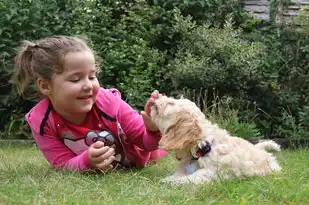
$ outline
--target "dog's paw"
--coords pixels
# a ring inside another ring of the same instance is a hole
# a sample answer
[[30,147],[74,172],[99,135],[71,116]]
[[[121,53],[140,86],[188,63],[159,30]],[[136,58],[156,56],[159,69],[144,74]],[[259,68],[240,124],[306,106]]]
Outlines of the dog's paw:
[[160,183],[171,183],[173,181],[173,177],[171,176],[167,176],[169,177],[166,177],[162,179],[159,180]]
[[167,177],[160,180],[161,183],[164,183],[176,186],[179,185],[187,184],[191,182],[190,181],[187,177],[176,178],[172,177]]

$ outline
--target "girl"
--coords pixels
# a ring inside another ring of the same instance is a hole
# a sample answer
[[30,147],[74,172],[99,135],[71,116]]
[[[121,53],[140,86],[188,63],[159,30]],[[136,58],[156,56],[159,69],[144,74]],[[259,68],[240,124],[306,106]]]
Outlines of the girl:
[[96,76],[99,71],[93,52],[81,38],[66,36],[54,36],[39,40],[35,43],[24,42],[15,60],[16,66],[15,80],[20,94],[24,96],[30,81],[35,80],[39,92],[44,98],[39,102],[26,114],[26,118],[38,147],[50,164],[56,168],[83,171],[90,169],[108,171],[120,165],[127,167],[137,166],[144,167],[148,162],[166,154],[165,152],[157,149],[161,134],[149,116],[150,107],[155,99],[160,95],[157,91],[153,92],[140,115],[122,100],[118,90],[101,88]]

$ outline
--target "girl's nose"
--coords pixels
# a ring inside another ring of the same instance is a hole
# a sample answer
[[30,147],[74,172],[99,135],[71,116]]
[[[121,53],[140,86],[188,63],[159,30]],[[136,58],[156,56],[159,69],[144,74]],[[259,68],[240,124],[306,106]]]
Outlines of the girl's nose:
[[92,88],[93,86],[92,81],[87,78],[84,80],[83,87],[81,87],[85,90],[93,89]]

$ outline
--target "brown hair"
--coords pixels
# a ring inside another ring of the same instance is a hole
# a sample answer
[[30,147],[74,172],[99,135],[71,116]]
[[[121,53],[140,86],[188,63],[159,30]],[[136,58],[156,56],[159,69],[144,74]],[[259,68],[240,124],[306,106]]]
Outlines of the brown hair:
[[63,36],[52,36],[36,41],[37,42],[24,41],[20,49],[18,54],[15,59],[16,70],[15,75],[13,81],[17,86],[18,92],[21,96],[27,97],[25,93],[31,81],[37,79],[35,78],[41,77],[50,80],[53,74],[59,74],[63,72],[64,57],[69,53],[83,51],[87,50],[93,52],[88,46],[85,40],[81,38],[77,37]]

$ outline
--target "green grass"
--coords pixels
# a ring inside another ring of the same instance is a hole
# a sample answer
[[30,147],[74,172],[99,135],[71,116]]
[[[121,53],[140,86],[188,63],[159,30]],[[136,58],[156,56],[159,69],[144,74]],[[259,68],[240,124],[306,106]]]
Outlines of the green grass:
[[177,164],[170,155],[156,165],[151,165],[145,169],[125,171],[120,171],[107,174],[90,174],[72,173],[56,171],[50,168],[46,161],[35,147],[30,147],[20,146],[18,147],[0,147],[0,204],[97,204],[120,205],[125,204],[144,205],[148,205],[152,204],[156,205],[171,204],[184,205],[199,204],[203,205],[212,204],[309,204],[309,150],[286,150],[277,154],[279,161],[283,168],[281,173],[266,177],[258,177],[249,179],[237,180],[233,180],[200,185],[196,186],[190,185],[175,187],[157,182],[159,180],[172,172]]

